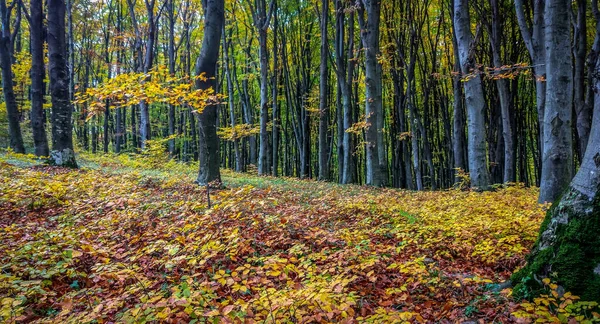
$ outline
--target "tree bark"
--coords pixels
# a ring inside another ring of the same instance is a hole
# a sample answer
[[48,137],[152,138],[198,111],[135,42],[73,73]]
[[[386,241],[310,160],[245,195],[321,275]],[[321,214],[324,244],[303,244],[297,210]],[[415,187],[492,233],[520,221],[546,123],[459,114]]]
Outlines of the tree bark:
[[30,76],[31,74],[31,123],[34,142],[34,149],[36,156],[49,156],[49,151],[48,141],[45,126],[45,122],[43,105],[44,99],[44,58],[43,45],[44,41],[43,20],[43,4],[42,0],[30,0],[30,13],[31,19],[30,23],[31,65]]
[[468,0],[455,0],[454,5],[454,26],[457,41],[462,73],[469,79],[464,82],[465,97],[468,119],[468,141],[469,169],[471,182],[471,186],[486,190],[490,184],[490,178],[487,163],[486,154],[485,129],[485,120],[484,115],[486,107],[482,84],[481,76],[475,71],[473,75],[467,75],[475,68],[474,47],[474,42],[470,27],[471,23],[469,11]]
[[567,190],[554,204],[549,210],[539,232],[539,236],[527,260],[527,265],[521,270],[512,276],[512,282],[516,285],[512,293],[517,299],[542,293],[543,288],[540,282],[542,278],[549,277],[563,287],[565,291],[569,291],[585,300],[592,301],[600,301],[600,139],[600,78],[599,80],[600,65],[596,64],[594,70],[593,86],[595,91],[595,100],[592,125],[587,149],[580,168]]
[[[204,7],[205,11],[204,34],[200,55],[196,63],[195,71],[197,76],[203,74],[207,79],[203,81],[199,77],[196,81],[196,88],[205,90],[217,87],[215,78],[217,61],[219,53],[221,34],[224,22],[224,0],[204,0]],[[198,116],[199,142],[200,147],[199,152],[199,173],[196,183],[208,186],[212,183],[218,183],[219,186],[221,181],[220,168],[219,139],[216,132],[218,115],[217,108],[217,104],[213,102],[208,104]]]
[[[516,165],[513,127],[511,121],[511,113],[510,94],[508,85],[508,81],[501,77],[496,81],[500,104],[502,123],[502,136],[504,143],[503,183],[516,182]],[[493,61],[496,68],[502,68],[501,47],[502,25],[499,5],[498,0],[491,0],[492,12],[491,40]]]
[[76,168],[77,165],[73,148],[71,116],[72,114],[72,107],[69,98],[69,70],[67,66],[67,55],[65,37],[65,4],[64,0],[48,0],[48,42],[49,64],[50,88],[52,107],[52,150],[50,154],[50,162],[55,165]]
[[329,173],[330,169],[329,162],[329,142],[328,137],[329,133],[328,129],[329,125],[328,85],[328,41],[327,37],[328,27],[329,0],[322,0],[321,24],[320,65],[319,90],[319,132],[318,155],[319,172],[318,177],[319,180],[329,180]]
[[[225,27],[223,24],[223,49],[225,64],[225,71],[227,82],[228,99],[230,118],[230,124],[233,130],[235,129],[236,121],[234,102],[234,93],[233,82],[231,74],[230,65],[230,52],[229,54],[230,43],[227,39],[225,31]],[[239,139],[234,138],[233,142],[235,159],[235,172],[242,172],[243,163],[240,152],[239,147]]]
[[18,108],[14,92],[13,83],[11,40],[10,21],[11,12],[16,3],[13,3],[8,9],[5,0],[0,0],[0,18],[2,25],[0,39],[0,62],[2,73],[2,88],[7,112],[10,141],[10,146],[13,151],[17,153],[25,153],[24,145],[20,127]]
[[273,124],[272,131],[272,175],[276,177],[279,173],[279,150],[280,124],[278,102],[278,92],[279,76],[278,55],[278,18],[276,14],[274,15],[273,38],[273,59],[272,92],[272,120]]
[[[383,122],[384,120],[382,102],[382,68],[378,58],[380,47],[379,40],[381,3],[377,0],[362,0],[359,6],[359,19],[361,30],[361,37],[365,51],[365,74],[366,92],[365,115],[367,126],[365,131],[366,151],[366,184],[374,186],[385,186],[387,178],[387,157],[385,153],[385,148],[383,132]],[[366,21],[364,14],[366,10]]]
[[570,39],[569,10],[568,0],[547,0],[545,11],[546,49],[546,69],[553,72],[547,74],[546,90],[546,103],[543,126],[542,170],[539,202],[552,202],[562,194],[572,179],[573,165],[573,158],[572,120],[573,88],[572,59],[571,43]]

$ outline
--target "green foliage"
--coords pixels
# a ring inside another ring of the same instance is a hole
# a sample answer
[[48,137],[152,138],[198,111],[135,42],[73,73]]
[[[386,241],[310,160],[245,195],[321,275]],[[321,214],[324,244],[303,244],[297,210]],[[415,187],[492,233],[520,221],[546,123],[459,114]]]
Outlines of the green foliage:
[[566,217],[568,223],[557,223],[555,245],[543,249],[539,249],[541,242],[537,241],[534,248],[535,253],[528,257],[528,264],[512,276],[512,280],[516,284],[514,292],[516,298],[524,298],[530,300],[543,292],[544,288],[540,281],[544,277],[549,275],[561,286],[586,300],[600,301],[600,276],[593,271],[600,263],[600,211],[599,197],[595,197],[589,215],[580,215],[569,206],[559,205],[563,199],[574,199],[567,193],[549,209],[540,229],[540,234],[546,231],[551,221],[557,217]]

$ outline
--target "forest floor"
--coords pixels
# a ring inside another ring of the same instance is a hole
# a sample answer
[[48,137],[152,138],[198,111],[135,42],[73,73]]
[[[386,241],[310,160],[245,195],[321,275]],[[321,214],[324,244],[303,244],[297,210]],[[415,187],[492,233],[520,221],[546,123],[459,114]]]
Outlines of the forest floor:
[[[537,190],[517,185],[484,193],[457,190],[416,192],[280,178],[260,177],[223,171],[225,188],[211,192],[212,207],[208,208],[206,189],[194,184],[196,166],[132,156],[79,156],[79,171],[45,166],[30,157],[6,154],[0,156],[0,321],[9,322],[99,323],[118,322],[297,322],[504,322],[525,321],[559,315],[547,302],[551,297],[531,303],[512,301],[509,289],[499,290],[497,284],[507,280],[516,267],[522,266],[529,247],[534,243],[546,207],[536,203]],[[559,300],[572,304],[570,296]]]

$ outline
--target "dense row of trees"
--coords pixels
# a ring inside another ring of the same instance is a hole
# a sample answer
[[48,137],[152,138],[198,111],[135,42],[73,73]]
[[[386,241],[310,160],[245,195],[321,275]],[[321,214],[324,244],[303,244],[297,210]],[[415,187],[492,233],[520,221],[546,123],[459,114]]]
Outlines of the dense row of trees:
[[[596,65],[600,45],[597,0],[557,1],[492,0],[358,1],[337,0],[301,2],[276,0],[230,1],[225,4],[224,23],[210,21],[208,13],[197,0],[114,0],[49,3],[45,9],[38,0],[4,2],[0,6],[3,21],[1,54],[3,89],[10,133],[10,145],[15,151],[24,152],[20,121],[30,120],[36,155],[49,155],[45,128],[49,119],[43,107],[44,93],[51,94],[53,152],[72,151],[71,130],[75,132],[76,143],[84,150],[122,153],[143,150],[148,140],[166,138],[170,155],[182,161],[201,159],[203,168],[216,174],[199,177],[210,181],[218,179],[218,165],[244,172],[254,165],[259,173],[413,189],[446,188],[461,180],[459,169],[468,172],[473,187],[486,188],[495,183],[520,182],[542,185],[541,201],[554,201],[566,187],[585,154],[591,127]],[[188,83],[188,89],[208,89],[223,96],[200,108],[188,101],[159,99],[157,86]],[[106,95],[107,81],[129,77],[141,86],[134,91],[128,82],[110,90],[120,95]],[[30,62],[31,78],[23,80],[10,66]],[[48,43],[49,88],[44,80],[43,43]],[[205,34],[219,24],[218,41]],[[70,100],[83,97],[71,109]],[[208,56],[215,56],[214,70]],[[66,9],[66,13],[52,11],[56,8]],[[197,78],[203,72],[209,77]]]

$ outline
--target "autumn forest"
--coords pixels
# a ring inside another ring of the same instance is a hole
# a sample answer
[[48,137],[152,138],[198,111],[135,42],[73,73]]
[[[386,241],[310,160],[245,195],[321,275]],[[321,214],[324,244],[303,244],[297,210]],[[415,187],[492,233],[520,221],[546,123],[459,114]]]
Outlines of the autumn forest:
[[125,0],[0,0],[0,321],[10,323],[255,323],[466,323],[600,323],[600,10],[595,0]]

